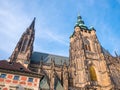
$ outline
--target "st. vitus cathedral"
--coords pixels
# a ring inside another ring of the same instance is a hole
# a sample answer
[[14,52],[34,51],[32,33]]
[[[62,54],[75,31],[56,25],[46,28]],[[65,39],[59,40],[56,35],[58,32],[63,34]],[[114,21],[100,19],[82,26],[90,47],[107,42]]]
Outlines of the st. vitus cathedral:
[[101,46],[96,34],[96,30],[92,27],[88,28],[84,23],[81,16],[77,16],[77,22],[74,27],[73,33],[70,37],[70,39],[69,58],[67,57],[56,55],[46,53],[38,52],[33,52],[33,44],[35,36],[35,17],[31,24],[26,30],[21,37],[14,50],[10,58],[10,62],[18,62],[20,63],[28,69],[37,74],[43,75],[41,79],[40,77],[39,88],[41,90],[119,90],[120,88],[120,56],[116,55],[115,57],[113,56],[106,50]]

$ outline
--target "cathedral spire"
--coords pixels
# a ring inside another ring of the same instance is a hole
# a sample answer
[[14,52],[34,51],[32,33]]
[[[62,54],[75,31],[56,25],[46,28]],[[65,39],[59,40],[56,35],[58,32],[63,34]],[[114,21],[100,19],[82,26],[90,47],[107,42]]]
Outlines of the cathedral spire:
[[79,26],[80,27],[83,29],[87,29],[87,26],[85,26],[84,21],[83,21],[81,16],[78,14],[77,21],[75,25],[75,27]]
[[34,29],[35,23],[35,18],[36,20],[35,16],[30,26],[29,25],[29,29]]
[[13,62],[19,62],[26,66],[27,68],[28,63],[29,65],[31,54],[32,56],[33,46],[35,34],[34,28],[35,24],[35,17],[32,22],[25,32],[24,32],[16,46],[10,58],[10,61]]

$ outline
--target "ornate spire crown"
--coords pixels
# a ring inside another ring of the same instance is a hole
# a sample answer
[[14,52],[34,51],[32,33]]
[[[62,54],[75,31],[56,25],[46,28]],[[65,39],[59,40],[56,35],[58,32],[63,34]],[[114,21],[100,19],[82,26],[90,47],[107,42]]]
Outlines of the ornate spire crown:
[[84,23],[84,21],[83,21],[81,16],[79,15],[78,15],[76,24],[75,25],[76,28],[78,26],[83,29],[88,29],[86,25]]

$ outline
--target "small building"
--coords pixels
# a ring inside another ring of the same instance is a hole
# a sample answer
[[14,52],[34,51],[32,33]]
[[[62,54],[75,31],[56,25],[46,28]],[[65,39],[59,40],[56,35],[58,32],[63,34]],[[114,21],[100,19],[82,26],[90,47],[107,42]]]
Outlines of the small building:
[[39,90],[39,83],[41,76],[40,74],[34,73],[28,69],[18,62],[10,62],[6,60],[1,60],[0,63],[0,90]]

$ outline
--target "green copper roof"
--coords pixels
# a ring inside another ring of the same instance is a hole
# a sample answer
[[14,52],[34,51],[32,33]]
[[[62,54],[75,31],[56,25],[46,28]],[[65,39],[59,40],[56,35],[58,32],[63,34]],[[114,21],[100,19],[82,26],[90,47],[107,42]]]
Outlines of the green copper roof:
[[81,16],[79,15],[78,14],[76,25],[75,23],[75,27],[78,26],[84,29],[87,29],[87,26],[85,26],[84,21],[83,21]]
[[89,30],[90,29],[91,30],[95,30],[93,26],[90,26]]

